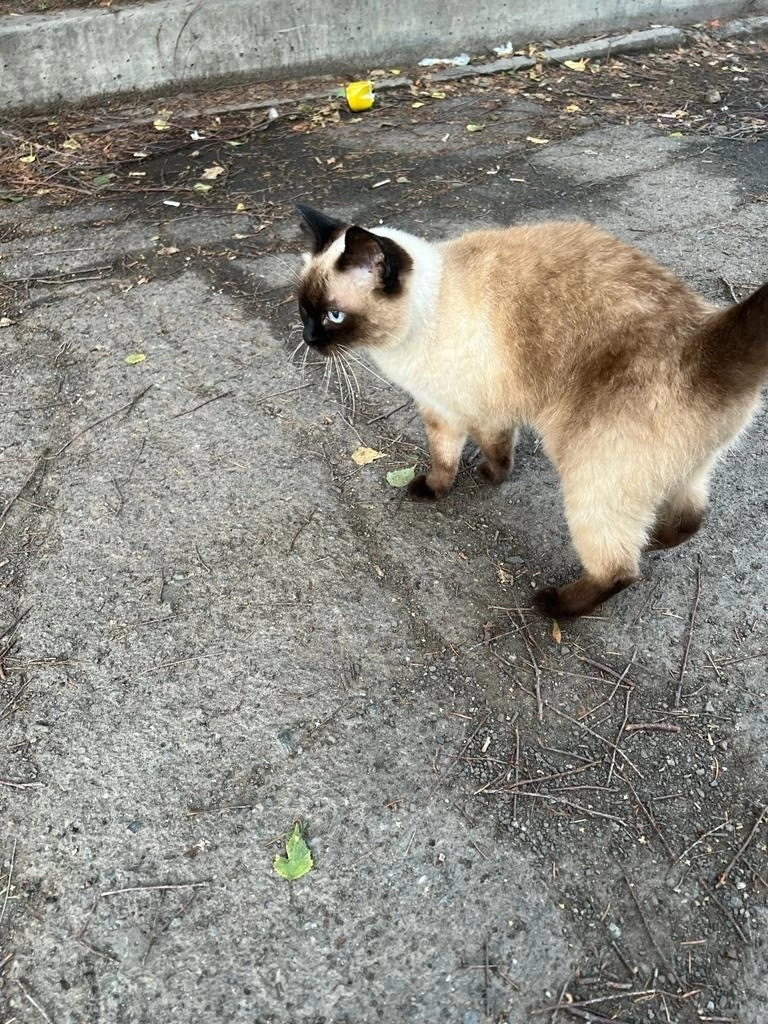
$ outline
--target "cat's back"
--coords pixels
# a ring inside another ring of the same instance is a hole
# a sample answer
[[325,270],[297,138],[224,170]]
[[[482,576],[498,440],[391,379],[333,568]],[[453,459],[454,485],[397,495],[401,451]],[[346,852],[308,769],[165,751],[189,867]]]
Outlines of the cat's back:
[[596,339],[631,322],[636,328],[644,321],[655,321],[659,327],[685,334],[690,324],[699,320],[711,307],[678,278],[640,250],[592,224],[581,221],[546,221],[500,229],[480,229],[443,244],[444,280],[447,287],[462,294],[469,309],[486,309],[498,328],[525,323],[536,335],[578,338],[583,345],[585,335]]
[[598,281],[605,285],[615,282],[625,286],[632,284],[638,273],[641,279],[635,282],[637,287],[659,286],[664,289],[674,284],[683,285],[675,276],[654,262],[649,256],[598,227],[585,221],[544,221],[505,228],[475,230],[444,244],[444,255],[448,268],[474,275],[506,280],[513,277],[523,288],[528,281],[539,283],[543,279],[552,282],[563,281],[567,283]]

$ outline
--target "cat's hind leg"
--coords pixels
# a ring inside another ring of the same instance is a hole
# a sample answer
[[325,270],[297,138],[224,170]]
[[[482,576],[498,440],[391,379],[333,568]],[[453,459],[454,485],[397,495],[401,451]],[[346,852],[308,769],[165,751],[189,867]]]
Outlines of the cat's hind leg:
[[674,547],[688,540],[698,531],[704,518],[708,503],[708,483],[713,460],[710,460],[688,480],[674,488],[659,508],[647,545],[648,550],[656,550]]
[[631,584],[639,575],[639,560],[654,521],[656,499],[642,488],[642,473],[632,479],[622,473],[620,477],[611,474],[608,466],[585,465],[570,474],[561,469],[567,517],[572,541],[583,567],[582,576],[572,584],[542,589],[534,595],[534,604],[538,611],[554,618],[584,615]]

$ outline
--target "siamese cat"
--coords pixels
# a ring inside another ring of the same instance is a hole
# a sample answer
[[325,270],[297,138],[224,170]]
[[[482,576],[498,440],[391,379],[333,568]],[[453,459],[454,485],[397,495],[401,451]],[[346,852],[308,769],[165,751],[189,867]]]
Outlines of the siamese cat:
[[575,583],[538,590],[533,601],[539,612],[555,617],[584,615],[638,578],[641,552],[681,544],[699,529],[708,503],[708,481],[715,462],[754,416],[768,369],[768,284],[729,309],[717,309],[640,251],[585,222],[547,222],[496,230],[479,230],[436,245],[389,227],[372,231],[331,218],[303,204],[297,206],[312,246],[299,282],[298,299],[305,343],[323,354],[364,348],[381,371],[415,399],[426,426],[431,467],[409,485],[410,496],[423,501],[439,498],[452,487],[465,441],[470,435],[484,453],[480,471],[491,483],[500,484],[511,471],[518,424],[534,427],[560,477],[571,538],[584,570]]

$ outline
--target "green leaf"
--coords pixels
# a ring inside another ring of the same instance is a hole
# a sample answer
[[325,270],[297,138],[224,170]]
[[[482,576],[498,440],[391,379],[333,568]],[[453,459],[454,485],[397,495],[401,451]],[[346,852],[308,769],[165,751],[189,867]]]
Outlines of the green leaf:
[[286,855],[278,854],[275,858],[273,865],[275,871],[286,880],[291,881],[301,878],[313,868],[313,859],[310,851],[303,837],[301,826],[296,824],[291,835],[288,839],[286,845]]
[[129,365],[133,365],[137,364],[146,360],[146,354],[142,352],[135,352],[130,354],[125,357],[125,362]]
[[393,487],[397,488],[401,488],[405,487],[414,479],[416,466],[415,466],[389,472],[386,475],[387,482]]

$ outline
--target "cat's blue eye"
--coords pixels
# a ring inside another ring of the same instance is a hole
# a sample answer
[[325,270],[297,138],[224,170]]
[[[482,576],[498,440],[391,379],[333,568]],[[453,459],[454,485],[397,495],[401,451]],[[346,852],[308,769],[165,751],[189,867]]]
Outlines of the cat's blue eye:
[[337,325],[341,324],[345,319],[345,314],[343,311],[336,309],[328,309],[325,316],[330,323]]

